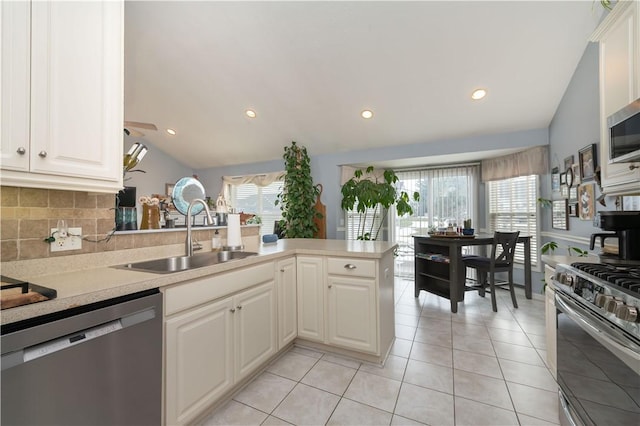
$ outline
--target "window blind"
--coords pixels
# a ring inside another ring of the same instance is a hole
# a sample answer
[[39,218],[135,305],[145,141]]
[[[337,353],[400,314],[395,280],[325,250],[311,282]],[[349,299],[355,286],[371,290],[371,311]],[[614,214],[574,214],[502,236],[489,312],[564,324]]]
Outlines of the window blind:
[[[536,267],[538,258],[537,227],[537,208],[536,203],[537,197],[538,179],[537,175],[525,176],[488,182],[489,222],[489,228],[491,232],[500,231],[520,231],[521,235],[531,235],[531,265]],[[515,258],[516,263],[524,263],[524,247],[519,243],[516,247]]]
[[237,211],[260,216],[262,223],[260,229],[260,236],[273,233],[275,222],[282,218],[280,207],[275,205],[277,195],[282,191],[283,181],[276,181],[264,186],[258,186],[252,183],[241,184],[237,185],[230,185],[231,204]]

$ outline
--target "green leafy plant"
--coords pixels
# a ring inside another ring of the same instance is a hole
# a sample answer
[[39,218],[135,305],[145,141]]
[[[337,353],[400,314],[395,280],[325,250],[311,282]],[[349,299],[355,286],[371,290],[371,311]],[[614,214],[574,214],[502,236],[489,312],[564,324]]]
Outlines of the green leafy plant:
[[[611,2],[611,0],[600,0],[600,2],[601,6],[605,9],[610,10],[612,9]],[[595,2],[595,0],[594,0],[594,4]]]
[[[399,179],[393,170],[385,170],[381,179],[375,175],[373,166],[369,166],[365,170],[359,169],[354,172],[354,176],[341,187],[342,199],[341,205],[344,210],[356,210],[359,214],[358,240],[376,240],[388,213],[389,208],[395,204],[398,217],[414,213],[410,203],[411,199],[406,191],[397,191],[396,184]],[[376,230],[374,219],[379,213],[381,209],[383,217]],[[419,201],[419,192],[413,192],[413,201]],[[366,228],[369,223],[369,229]]]
[[285,174],[283,190],[277,197],[275,204],[280,206],[283,218],[280,223],[286,238],[312,238],[317,229],[314,218],[322,216],[314,208],[316,198],[319,193],[319,188],[313,185],[310,167],[310,159],[305,148],[292,141],[291,146],[285,146],[283,157],[285,164]]
[[[552,255],[557,248],[558,248],[558,244],[554,241],[550,241],[541,246],[541,253],[546,254],[551,253]],[[580,257],[585,257],[589,254],[587,250],[579,249],[581,248],[571,246],[567,246],[567,255],[570,256],[574,253]]]
[[539,197],[541,198],[537,198],[537,201],[539,205],[543,208],[551,208],[552,206],[552,200]]

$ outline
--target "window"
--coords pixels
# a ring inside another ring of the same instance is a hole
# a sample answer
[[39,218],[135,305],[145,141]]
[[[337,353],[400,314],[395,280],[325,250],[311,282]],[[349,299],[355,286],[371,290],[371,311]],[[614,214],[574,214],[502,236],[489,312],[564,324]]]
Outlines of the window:
[[276,181],[264,186],[259,186],[253,183],[239,184],[237,185],[233,184],[229,185],[231,205],[239,212],[259,215],[262,221],[260,232],[260,236],[274,233],[274,225],[276,221],[282,219],[280,207],[275,205],[277,195],[282,191],[283,181]]
[[[489,215],[488,222],[490,231],[518,231],[522,234],[531,236],[531,265],[536,267],[538,258],[537,239],[537,208],[536,203],[537,197],[538,179],[537,175],[526,176],[487,182],[487,193],[489,209]],[[516,248],[515,263],[524,263],[524,247],[519,243]]]
[[413,262],[414,249],[413,244],[413,235],[426,235],[431,227],[441,228],[450,225],[462,226],[464,219],[471,219],[476,224],[478,181],[479,168],[476,163],[467,165],[453,165],[445,167],[426,168],[421,170],[403,171],[396,172],[399,179],[399,188],[410,194],[417,191],[420,195],[420,202],[411,202],[414,212],[412,216],[397,217],[393,214],[392,238],[399,246],[396,262],[396,276],[412,276],[414,271]]
[[[384,212],[379,209],[374,213],[374,209],[367,209],[366,215],[362,215],[354,209],[346,212],[347,217],[346,238],[348,240],[356,240],[361,235],[368,233],[375,235],[376,231],[379,227],[381,223],[383,214]],[[385,239],[383,229],[380,230],[380,239]],[[365,223],[360,219],[366,217]]]

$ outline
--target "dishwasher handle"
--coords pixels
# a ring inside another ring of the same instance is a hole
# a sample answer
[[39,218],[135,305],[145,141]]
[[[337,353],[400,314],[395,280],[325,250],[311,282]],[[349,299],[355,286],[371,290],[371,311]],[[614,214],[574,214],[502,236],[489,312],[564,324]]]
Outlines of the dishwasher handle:
[[155,308],[151,307],[146,309],[97,326],[92,327],[58,338],[41,343],[16,351],[2,355],[1,362],[1,370],[5,370],[38,358],[49,355],[67,348],[88,342],[96,338],[154,319],[156,316]]

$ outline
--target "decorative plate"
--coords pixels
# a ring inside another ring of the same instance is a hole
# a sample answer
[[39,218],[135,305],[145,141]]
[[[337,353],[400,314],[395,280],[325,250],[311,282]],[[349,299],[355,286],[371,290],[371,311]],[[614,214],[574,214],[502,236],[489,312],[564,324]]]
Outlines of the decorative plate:
[[[172,195],[174,207],[182,214],[186,216],[190,202],[195,199],[205,199],[205,191],[203,185],[197,179],[190,177],[184,177],[177,181],[173,189]],[[192,207],[191,215],[196,215],[202,211],[204,207],[202,204],[198,203]]]

